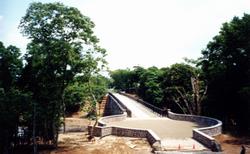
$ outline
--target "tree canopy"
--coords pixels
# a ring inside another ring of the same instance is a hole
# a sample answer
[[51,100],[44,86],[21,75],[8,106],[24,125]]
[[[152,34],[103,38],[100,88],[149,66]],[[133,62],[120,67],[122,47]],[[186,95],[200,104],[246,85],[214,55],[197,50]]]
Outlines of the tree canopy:
[[233,126],[235,125],[242,130],[249,132],[250,124],[249,118],[250,116],[250,104],[249,99],[245,99],[249,96],[250,90],[250,47],[250,15],[244,14],[243,18],[235,17],[229,23],[224,23],[218,35],[215,36],[212,41],[209,42],[206,49],[202,51],[203,56],[201,60],[200,64],[204,73],[204,78],[208,85],[208,93],[206,101],[204,110],[210,115],[216,116],[222,119],[226,126]]
[[[107,79],[97,74],[106,64],[104,57],[106,56],[106,50],[102,48],[98,45],[99,40],[94,34],[94,23],[89,17],[85,16],[76,8],[66,6],[61,3],[45,3],[36,2],[31,3],[26,13],[21,20],[19,27],[23,35],[29,38],[30,42],[27,46],[27,50],[23,57],[20,57],[20,50],[13,46],[5,47],[0,41],[0,89],[1,101],[0,105],[1,117],[5,115],[7,119],[12,121],[13,123],[7,121],[1,120],[1,125],[5,125],[0,134],[1,147],[0,153],[10,151],[11,145],[14,141],[13,136],[17,136],[18,127],[22,126],[27,127],[29,141],[32,139],[34,146],[39,142],[36,141],[38,137],[40,143],[51,143],[57,147],[58,132],[62,123],[62,117],[65,117],[65,113],[67,105],[77,103],[81,103],[85,100],[91,100],[94,95],[98,100],[105,94],[107,86],[102,81]],[[36,153],[35,147],[33,152]]]
[[[175,64],[169,67],[160,69],[156,67],[151,67],[146,69],[138,66],[131,70],[130,69],[122,70],[116,70],[110,73],[113,80],[112,86],[116,89],[131,93],[134,93],[146,101],[156,106],[164,108],[170,108],[175,112],[195,114],[200,114],[200,106],[201,102],[198,98],[194,98],[194,96],[199,96],[204,87],[198,80],[198,75],[199,69],[191,66],[187,64]],[[197,79],[197,83],[200,87],[195,92],[192,83],[192,78]],[[196,95],[193,94],[196,92]]]

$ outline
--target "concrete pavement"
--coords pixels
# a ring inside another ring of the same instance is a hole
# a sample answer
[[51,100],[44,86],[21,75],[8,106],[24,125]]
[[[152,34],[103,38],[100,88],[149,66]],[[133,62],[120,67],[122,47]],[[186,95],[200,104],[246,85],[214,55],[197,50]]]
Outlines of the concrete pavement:
[[144,106],[136,101],[129,98],[125,96],[121,95],[117,93],[113,93],[113,95],[119,99],[124,105],[126,105],[127,108],[131,110],[132,114],[132,118],[145,118],[160,117],[156,114],[155,114],[148,109]]

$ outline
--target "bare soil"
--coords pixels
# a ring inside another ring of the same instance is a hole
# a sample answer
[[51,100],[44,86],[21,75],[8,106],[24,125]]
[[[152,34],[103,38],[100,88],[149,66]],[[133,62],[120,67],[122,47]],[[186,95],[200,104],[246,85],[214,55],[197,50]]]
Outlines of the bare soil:
[[250,138],[248,137],[235,137],[231,135],[227,134],[222,134],[215,137],[215,139],[220,143],[222,147],[223,153],[228,154],[240,154],[242,147],[241,149],[242,144],[246,149],[246,154],[250,154]]
[[39,152],[42,154],[85,154],[83,153],[90,154],[118,154],[116,153],[123,154],[150,154],[152,149],[151,148],[146,139],[131,138],[123,137],[108,136],[103,138],[95,138],[95,141],[89,142],[87,139],[87,135],[84,131],[84,133],[72,133],[60,134],[59,139],[59,146],[57,149],[48,151],[50,150]]
[[[59,134],[59,140],[58,138],[59,143],[58,148],[53,150],[45,150],[38,152],[41,154],[96,154],[151,154],[152,149],[147,140],[146,139],[136,138],[123,137],[109,136],[101,138],[96,138],[92,141],[88,141],[88,135],[86,131],[84,132],[79,132],[63,133]],[[81,126],[86,127],[95,122],[86,118],[82,118],[87,114],[82,111],[72,114],[66,118],[66,127],[77,127]],[[99,114],[102,114],[105,103],[105,99],[100,105],[99,109]]]

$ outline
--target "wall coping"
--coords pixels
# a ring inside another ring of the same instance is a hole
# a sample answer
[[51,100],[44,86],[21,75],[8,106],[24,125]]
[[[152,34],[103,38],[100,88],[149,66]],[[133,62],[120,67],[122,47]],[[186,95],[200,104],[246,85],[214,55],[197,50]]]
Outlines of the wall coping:
[[[172,112],[170,111],[172,110],[168,109],[168,113],[172,114],[173,115],[181,116],[186,117],[191,117],[203,119],[207,119],[212,121],[215,123],[201,128],[198,129],[206,129],[215,127],[219,125],[222,125],[222,122],[219,120],[214,118],[203,116],[194,115],[186,114],[180,114]],[[188,121],[192,121],[197,122],[196,120],[185,120]]]
[[[122,136],[123,136],[121,133],[121,135],[114,133],[114,130],[117,129],[122,129],[124,133],[127,130],[131,130],[137,132],[135,131],[145,131],[146,133],[144,137],[142,138],[146,138],[152,147],[153,145],[153,144],[157,142],[161,144],[161,139],[150,129],[131,128],[129,127],[112,126],[95,126],[95,131],[97,130],[101,131],[95,134],[99,134],[94,136],[96,136],[103,137],[111,135]],[[110,131],[106,134],[103,135],[101,130],[110,129]],[[136,132],[134,135],[133,133],[133,136],[130,136],[124,135],[124,137],[130,137],[141,138],[140,136],[136,136]],[[146,134],[150,134],[153,138],[155,140],[154,142],[150,141],[150,137]],[[88,126],[88,130],[92,130],[90,129],[94,126]]]
[[[211,123],[204,127],[198,128],[193,129],[193,138],[206,146],[214,151],[218,152],[221,151],[221,147],[217,148],[215,144],[217,144],[220,146],[212,136],[215,136],[221,134],[222,121],[221,123],[221,121],[217,119],[204,116],[190,115],[173,113],[169,108],[168,111],[168,117],[171,119],[177,120],[190,121],[202,124],[208,124],[206,123],[201,123],[205,121],[210,121]],[[173,117],[176,116],[176,118]],[[185,117],[187,118],[184,118]],[[188,119],[189,118],[191,119]]]
[[122,112],[126,112],[126,108],[122,107],[125,105],[121,103],[112,93],[108,93],[108,96],[112,98],[118,106]]
[[210,140],[214,140],[212,141],[216,140],[212,137],[200,131],[199,128],[195,128],[197,129],[193,129],[193,131],[198,133],[202,135]]
[[107,94],[112,97],[116,102],[118,104],[119,108],[121,108],[123,112],[127,112],[127,116],[130,117],[132,116],[132,114],[131,110],[126,107],[123,103],[110,92]]
[[[111,121],[121,121],[120,118],[124,118],[124,120],[127,116],[127,112],[124,112],[121,114],[108,116],[102,117],[98,120],[98,125],[101,126],[107,126],[106,122],[104,122],[110,119],[114,119]],[[120,119],[117,119],[118,118]]]
[[128,94],[123,92],[119,92],[119,94],[123,95],[132,99],[143,105],[149,110],[155,114],[157,114],[163,117],[164,116],[166,116],[167,110],[162,109],[151,104],[139,98],[137,98]]
[[[168,113],[171,115],[171,114],[173,115],[187,117],[192,117],[197,118],[210,120],[214,122],[214,123],[204,127],[199,128],[195,128],[196,130],[201,131],[210,129],[222,126],[222,122],[221,121],[217,119],[204,116],[193,115],[185,114],[179,114],[171,112],[169,108],[168,111]],[[191,121],[199,123],[197,120],[192,120],[194,119],[189,120],[185,119],[184,121]],[[170,117],[172,116],[170,116],[169,116],[170,119],[175,119]],[[215,135],[211,135],[214,136],[219,134],[213,134]]]

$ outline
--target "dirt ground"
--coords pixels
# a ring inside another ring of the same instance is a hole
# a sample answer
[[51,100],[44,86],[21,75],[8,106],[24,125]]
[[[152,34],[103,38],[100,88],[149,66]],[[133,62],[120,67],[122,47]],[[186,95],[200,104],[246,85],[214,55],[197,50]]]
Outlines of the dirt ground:
[[59,139],[59,146],[56,150],[39,152],[41,153],[40,154],[89,154],[118,154],[116,153],[123,154],[150,154],[152,150],[146,139],[131,138],[123,137],[108,136],[101,139],[99,138],[95,138],[95,141],[91,142],[88,141],[86,132],[82,133],[83,132],[79,133],[72,133],[60,134]]
[[[59,134],[59,140],[58,138],[59,143],[58,148],[53,150],[48,150],[40,151],[39,154],[151,154],[152,149],[147,140],[145,139],[135,138],[123,137],[109,136],[101,138],[97,138],[96,137],[94,141],[88,141],[87,137],[88,137],[87,131],[83,131],[85,132],[73,132],[63,133]],[[92,124],[95,122],[85,118],[83,118],[86,113],[82,112],[78,112],[73,114],[66,118],[66,127],[86,127],[90,124]]]
[[234,137],[230,135],[226,134],[223,134],[219,135],[215,137],[218,142],[219,140],[219,144],[220,143],[222,147],[223,153],[228,154],[240,154],[242,144],[244,147],[245,145],[246,150],[246,154],[250,154],[250,138],[248,137]]

